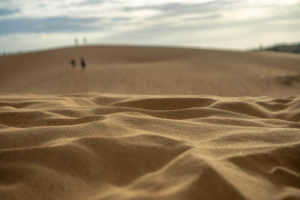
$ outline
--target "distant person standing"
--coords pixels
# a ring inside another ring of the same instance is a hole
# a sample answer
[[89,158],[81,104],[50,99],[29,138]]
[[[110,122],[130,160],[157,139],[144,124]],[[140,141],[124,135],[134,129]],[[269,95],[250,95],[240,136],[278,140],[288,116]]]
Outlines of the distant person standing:
[[76,38],[74,38],[74,42],[75,46],[78,46],[78,39]]
[[73,58],[71,61],[71,65],[73,69],[76,67],[76,62]]
[[86,63],[83,57],[81,57],[81,65],[82,69],[85,69],[86,65]]
[[83,40],[83,44],[86,45],[87,45],[87,38],[84,37]]

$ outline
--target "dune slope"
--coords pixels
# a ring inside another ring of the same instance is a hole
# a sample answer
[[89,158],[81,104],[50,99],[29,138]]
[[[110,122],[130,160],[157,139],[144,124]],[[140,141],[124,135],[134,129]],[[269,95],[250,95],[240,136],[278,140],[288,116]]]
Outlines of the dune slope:
[[91,200],[162,199],[254,199],[300,199],[300,96],[284,98],[254,97],[234,97],[162,95],[117,95],[93,93],[67,95],[0,95],[0,199],[10,200],[15,199],[29,200],[36,199],[87,199]]
[[[39,52],[0,57],[0,93],[5,94],[56,94],[92,92],[123,94],[174,94],[232,96],[269,96],[278,97],[299,94],[300,90],[300,55],[295,54],[268,52],[245,52],[175,48],[147,47],[106,46],[92,46],[84,47],[70,48]],[[86,70],[81,70],[79,63],[81,55],[85,58],[87,65]],[[77,65],[73,71],[70,64],[71,58],[76,60]]]

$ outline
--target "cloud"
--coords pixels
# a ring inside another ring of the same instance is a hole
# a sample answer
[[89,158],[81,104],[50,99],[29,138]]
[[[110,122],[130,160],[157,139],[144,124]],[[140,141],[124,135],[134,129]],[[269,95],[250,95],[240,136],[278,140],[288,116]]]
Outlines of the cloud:
[[[300,6],[285,6],[281,7],[277,5],[266,5],[260,8],[258,4],[251,7],[247,7],[236,1],[229,1],[231,4],[222,4],[222,1],[212,1],[214,2],[184,4],[180,3],[173,3],[151,6],[125,7],[124,9],[129,12],[139,10],[156,10],[160,11],[157,15],[148,18],[144,25],[130,31],[125,31],[121,33],[117,33],[107,36],[106,40],[127,43],[152,43],[162,44],[165,42],[172,43],[172,41],[182,45],[186,44],[189,45],[195,43],[199,44],[205,40],[218,40],[221,44],[220,40],[232,41],[234,43],[236,38],[245,38],[245,42],[249,38],[267,38],[268,35],[282,35],[290,32],[293,36],[300,31],[300,21],[298,20],[300,16]],[[152,38],[148,41],[144,38]],[[288,38],[282,38],[283,42]]]
[[[83,35],[92,34],[94,42],[140,44],[168,44],[181,45],[202,44],[205,40],[205,44],[216,44],[226,40],[226,45],[237,44],[237,38],[248,43],[258,38],[265,38],[267,43],[268,38],[279,38],[285,34],[289,36],[282,37],[282,41],[290,39],[295,39],[300,29],[300,0],[188,0],[75,0],[4,0],[0,1],[0,37],[16,34],[29,34],[49,34],[56,38],[58,34]],[[57,44],[63,40],[57,40]]]
[[86,0],[76,3],[72,4],[74,5],[98,5],[106,2],[108,0]]
[[207,12],[211,11],[218,10],[221,8],[226,6],[225,2],[221,1],[211,1],[213,2],[195,3],[188,3],[190,4],[182,3],[166,3],[155,5],[148,6],[128,7],[124,7],[124,10],[128,11],[141,10],[158,10],[164,13],[173,14],[184,14],[188,13],[203,12],[201,11]]
[[97,18],[79,18],[79,19],[62,16],[57,17],[43,18],[30,18],[4,19],[0,20],[0,34],[5,35],[3,34],[20,33],[44,33],[67,32],[83,32],[96,30],[101,30],[101,27],[97,27],[90,25],[96,21],[101,20]]
[[1,9],[0,7],[0,16],[5,16],[13,14],[20,12],[20,10],[18,9]]

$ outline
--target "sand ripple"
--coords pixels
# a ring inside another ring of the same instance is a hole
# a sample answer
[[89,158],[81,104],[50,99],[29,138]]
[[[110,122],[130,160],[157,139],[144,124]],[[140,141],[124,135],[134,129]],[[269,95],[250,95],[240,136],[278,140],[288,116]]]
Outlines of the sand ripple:
[[10,200],[15,199],[29,200],[34,199],[82,199],[95,200],[110,199],[114,200],[139,199],[262,199],[300,199],[300,96],[283,98],[253,97],[225,98],[210,96],[142,96],[102,95],[95,93],[86,94],[41,96],[0,96],[0,199]]

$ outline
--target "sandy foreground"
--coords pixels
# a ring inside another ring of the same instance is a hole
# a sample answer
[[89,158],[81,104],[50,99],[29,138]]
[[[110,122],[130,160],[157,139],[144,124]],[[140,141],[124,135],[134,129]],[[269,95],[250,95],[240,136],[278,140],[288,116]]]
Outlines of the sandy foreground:
[[[265,200],[270,199],[300,199],[300,55],[295,54],[264,52],[244,52],[148,47],[94,47],[63,48],[56,50],[0,57],[0,200],[62,200],[136,200],[235,199]],[[80,56],[84,56],[88,67],[83,71],[78,64]],[[76,58],[77,66],[73,70],[70,64],[72,58]]]

